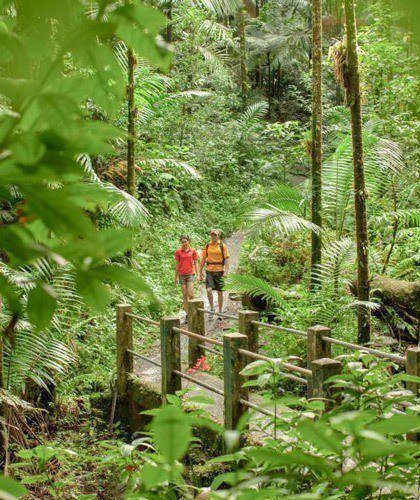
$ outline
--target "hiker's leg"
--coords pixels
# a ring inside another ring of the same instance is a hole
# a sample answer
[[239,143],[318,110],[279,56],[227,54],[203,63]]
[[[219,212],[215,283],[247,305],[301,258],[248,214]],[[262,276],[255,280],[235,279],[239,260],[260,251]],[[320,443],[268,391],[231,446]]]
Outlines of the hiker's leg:
[[218,308],[220,313],[222,312],[223,308],[223,291],[217,291],[218,297]]
[[183,308],[187,313],[187,285],[186,283],[182,283],[181,287],[182,289],[183,304]]
[[192,279],[187,282],[187,299],[194,299],[194,282]]
[[206,290],[208,301],[209,301],[210,309],[214,309],[213,295],[214,279],[212,274],[208,272],[206,274]]
[[206,290],[207,294],[208,302],[209,300],[210,309],[212,309],[214,308],[213,299],[213,291],[211,287],[208,287]]

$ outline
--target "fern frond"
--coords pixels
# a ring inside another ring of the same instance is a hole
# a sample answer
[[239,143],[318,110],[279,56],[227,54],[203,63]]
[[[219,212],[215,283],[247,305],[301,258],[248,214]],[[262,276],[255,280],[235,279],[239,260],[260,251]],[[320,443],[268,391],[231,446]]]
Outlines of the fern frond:
[[46,336],[45,332],[39,333],[33,331],[21,330],[15,334],[13,349],[6,342],[4,352],[4,371],[8,374],[7,387],[17,394],[22,393],[26,380],[31,380],[36,384],[42,387],[47,388],[48,383],[54,383],[54,377],[58,374],[63,373],[67,368],[70,363],[74,361],[74,356],[65,344],[55,339],[50,336]]
[[272,205],[266,205],[268,206],[257,208],[247,215],[247,218],[251,224],[250,227],[251,232],[256,232],[268,227],[274,230],[275,234],[279,236],[285,236],[304,229],[308,229],[316,233],[321,232],[321,228],[310,221],[293,213],[279,209]]
[[227,276],[226,285],[227,290],[240,294],[247,294],[251,296],[260,296],[274,305],[280,305],[284,298],[285,294],[279,289],[272,286],[264,280],[250,275],[243,275],[233,274]]
[[266,114],[268,110],[268,103],[265,101],[261,101],[254,103],[247,107],[247,108],[238,119],[237,123],[243,126],[245,126],[253,122],[263,119]]

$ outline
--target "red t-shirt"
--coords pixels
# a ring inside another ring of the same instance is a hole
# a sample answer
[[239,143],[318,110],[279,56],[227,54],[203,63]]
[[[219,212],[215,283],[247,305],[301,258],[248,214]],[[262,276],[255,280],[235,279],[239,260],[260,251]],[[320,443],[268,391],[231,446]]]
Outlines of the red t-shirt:
[[174,257],[178,264],[178,269],[179,275],[183,276],[188,275],[194,275],[195,273],[194,264],[198,257],[196,250],[191,248],[185,251],[180,248],[175,252]]

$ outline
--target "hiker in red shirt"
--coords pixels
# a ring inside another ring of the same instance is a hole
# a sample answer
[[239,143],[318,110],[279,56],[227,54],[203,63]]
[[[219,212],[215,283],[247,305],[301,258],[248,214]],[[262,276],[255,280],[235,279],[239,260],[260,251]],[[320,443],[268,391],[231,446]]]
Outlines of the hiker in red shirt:
[[180,284],[182,289],[183,303],[183,308],[187,314],[187,301],[194,298],[194,282],[198,273],[198,256],[196,250],[190,247],[190,237],[186,235],[181,235],[180,239],[181,247],[175,252],[174,257],[176,262],[175,269],[175,285]]

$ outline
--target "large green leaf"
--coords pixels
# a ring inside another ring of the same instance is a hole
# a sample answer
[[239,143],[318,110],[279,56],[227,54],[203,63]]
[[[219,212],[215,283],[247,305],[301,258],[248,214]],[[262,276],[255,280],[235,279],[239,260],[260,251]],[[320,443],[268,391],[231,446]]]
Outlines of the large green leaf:
[[303,465],[319,471],[330,471],[336,467],[335,463],[329,460],[324,459],[324,458],[299,451],[294,451],[283,453],[279,453],[278,450],[263,447],[259,448],[255,448],[249,452],[249,456],[259,463],[265,463],[271,468],[275,468],[284,466]]
[[4,500],[17,500],[23,497],[27,494],[27,490],[17,482],[17,481],[10,477],[0,476],[0,497]]
[[31,211],[43,220],[46,226],[50,228],[54,233],[61,234],[72,234],[78,236],[84,235],[86,236],[92,233],[92,225],[84,212],[75,206],[71,199],[63,188],[53,190],[45,188],[39,188],[24,186],[22,190],[28,201],[28,206]]
[[107,287],[98,280],[94,278],[94,274],[92,272],[88,271],[79,270],[76,276],[76,280],[75,280],[78,293],[79,293],[90,308],[96,311],[104,311],[111,297],[110,293]]
[[304,421],[298,427],[298,431],[302,438],[306,440],[320,450],[325,450],[334,453],[339,454],[343,448],[342,441],[342,435],[322,422]]
[[151,428],[156,445],[159,452],[168,464],[173,465],[177,460],[181,459],[187,450],[191,440],[192,434],[188,418],[179,407],[169,405],[162,408],[153,420]]
[[404,434],[418,430],[420,430],[420,416],[413,414],[396,414],[388,418],[382,419],[379,421],[375,422],[369,426],[369,430],[380,433],[384,435],[391,435],[391,436]]
[[91,270],[90,272],[92,276],[98,279],[113,282],[139,293],[143,293],[153,300],[154,295],[152,290],[145,280],[133,271],[117,265],[105,265],[103,266],[99,266]]
[[30,321],[38,330],[42,330],[46,327],[48,327],[50,323],[55,310],[56,304],[57,296],[53,288],[45,284],[40,283],[28,293],[27,310],[28,317]]

